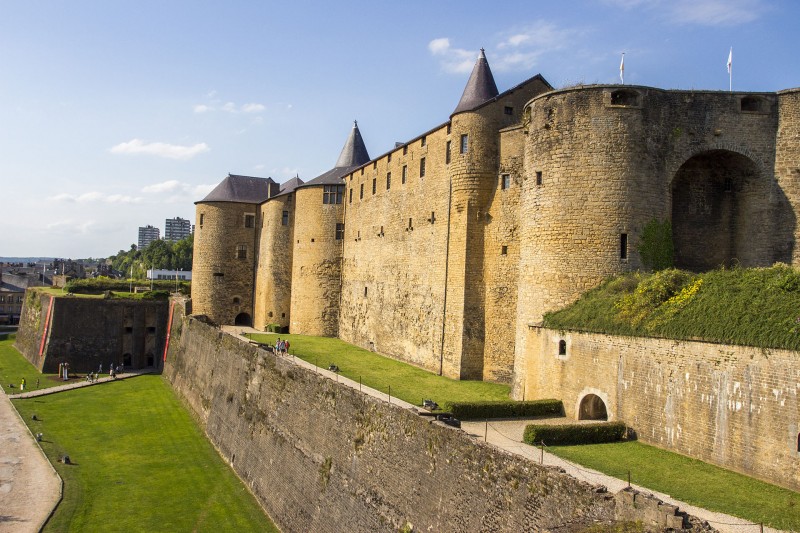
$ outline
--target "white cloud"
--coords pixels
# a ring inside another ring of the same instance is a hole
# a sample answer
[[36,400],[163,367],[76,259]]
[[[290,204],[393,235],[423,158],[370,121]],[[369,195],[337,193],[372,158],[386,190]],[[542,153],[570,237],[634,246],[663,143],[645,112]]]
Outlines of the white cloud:
[[241,111],[245,113],[259,113],[264,111],[266,107],[262,104],[254,103],[249,103],[241,106]]
[[118,194],[108,194],[96,191],[91,191],[77,195],[66,193],[61,193],[53,196],[47,197],[48,201],[59,203],[76,203],[85,204],[94,203],[117,204],[127,204],[140,203],[144,198]]
[[237,111],[236,105],[232,102],[226,102],[221,108],[222,111],[230,112],[231,113],[236,113]]
[[669,17],[673,22],[711,26],[733,26],[753,21],[760,17],[765,8],[761,0],[675,0],[665,4]]
[[97,223],[93,220],[88,220],[62,219],[47,223],[45,226],[48,232],[49,233],[69,235],[73,235],[77,234],[86,235],[90,233],[92,229]]
[[142,188],[142,192],[147,193],[155,193],[172,192],[172,191],[184,189],[185,185],[180,182],[176,180],[169,180],[164,182],[163,182],[146,186]]
[[706,26],[733,26],[753,21],[760,17],[769,8],[763,0],[602,0],[605,4],[628,10],[642,8],[651,10],[668,21],[679,24],[690,24]]
[[462,73],[471,71],[477,58],[477,52],[451,47],[450,42],[448,38],[438,38],[429,42],[428,47],[432,55],[439,57],[441,66],[446,72],[453,73]]
[[158,142],[148,143],[139,139],[132,139],[131,141],[118,144],[111,148],[110,152],[116,154],[143,154],[154,155],[171,159],[186,160],[190,159],[201,153],[208,152],[210,149],[206,143],[200,143],[190,146],[184,146]]
[[198,104],[193,107],[193,111],[196,113],[205,113],[214,109],[209,106],[204,104]]

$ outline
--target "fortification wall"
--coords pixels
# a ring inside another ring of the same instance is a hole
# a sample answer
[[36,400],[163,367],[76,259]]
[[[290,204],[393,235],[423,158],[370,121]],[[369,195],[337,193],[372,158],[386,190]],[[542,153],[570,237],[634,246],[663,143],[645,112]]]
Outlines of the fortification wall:
[[[771,265],[776,260],[790,261],[795,221],[793,211],[773,173],[777,116],[774,94],[744,95],[738,93],[666,91],[643,87],[600,86],[552,92],[533,99],[526,110],[525,178],[523,182],[520,212],[521,229],[515,374],[523,373],[529,324],[538,324],[545,312],[566,306],[606,277],[643,267],[637,249],[645,225],[652,220],[672,220],[676,258],[683,258],[699,270],[718,265],[720,260],[751,266]],[[758,111],[744,111],[751,96],[759,101]]]
[[652,501],[615,498],[552,468],[543,467],[473,439],[467,434],[371,397],[246,344],[194,319],[177,317],[164,374],[198,416],[212,442],[250,488],[272,519],[284,531],[354,532],[397,531],[412,524],[415,531],[512,531],[575,530],[612,522],[616,514],[629,520],[646,519],[646,512],[664,523],[667,508]]
[[[447,254],[449,185],[445,162],[446,155],[447,127],[427,133],[424,144],[420,138],[380,158],[346,178],[345,208],[346,224],[343,245],[342,300],[339,335],[343,340],[420,366],[432,372],[439,372],[442,352],[442,327]],[[420,178],[420,161],[425,157],[425,176]]]
[[[264,330],[268,324],[278,324],[282,327],[289,327],[291,316],[290,312],[291,304],[293,253],[294,247],[294,225],[288,222],[295,220],[295,209],[294,192],[268,200],[260,208],[260,221],[258,255],[257,262],[253,327]],[[287,223],[283,225],[284,213],[288,216]]]
[[[61,362],[68,362],[72,372],[85,372],[96,371],[101,363],[106,371],[110,364],[118,365],[124,363],[127,368],[159,367],[165,340],[165,326],[168,315],[168,302],[164,300],[93,299],[76,297],[55,297],[29,288],[26,292],[16,343],[17,348],[28,360],[42,372],[56,373]],[[42,340],[44,335],[45,341],[41,354]],[[51,314],[47,320],[48,310]]]
[[336,239],[336,224],[344,222],[344,210],[341,204],[323,204],[323,185],[298,188],[295,193],[297,218],[288,222],[294,224],[290,332],[300,334],[335,337],[338,333],[339,310],[341,287],[341,275],[342,241]]
[[[245,312],[252,321],[254,305],[256,239],[258,206],[254,204],[225,202],[204,202],[196,205],[196,227],[194,239],[192,298],[194,313],[208,316],[214,322],[220,324],[234,324],[238,315]],[[245,215],[253,215],[253,227],[246,227]],[[244,253],[239,253],[242,246]]]
[[775,175],[780,188],[785,194],[795,216],[794,224],[788,227],[792,231],[790,236],[793,243],[791,263],[796,266],[800,265],[800,250],[797,244],[800,240],[800,227],[796,220],[797,214],[800,210],[800,88],[778,92],[778,129],[775,159]]
[[[610,419],[624,421],[635,430],[640,440],[797,490],[800,486],[800,362],[797,352],[660,339],[636,338],[532,328],[529,334],[532,341],[523,382],[525,399],[562,397],[567,416],[577,417],[581,400],[588,394],[595,394],[605,402]],[[559,343],[566,341],[566,355],[559,355]]]

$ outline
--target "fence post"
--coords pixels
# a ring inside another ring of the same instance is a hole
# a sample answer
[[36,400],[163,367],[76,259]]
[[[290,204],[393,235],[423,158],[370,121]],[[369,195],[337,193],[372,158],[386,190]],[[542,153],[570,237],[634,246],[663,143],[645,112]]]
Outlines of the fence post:
[[541,451],[540,464],[543,464],[543,460],[544,448],[545,445],[543,439],[541,442]]
[[485,430],[484,441],[487,442],[488,442],[488,419],[486,419],[485,422]]
[[627,472],[628,484],[628,488],[631,488],[631,474],[629,469]]
[[359,390],[361,393],[362,389],[362,377],[363,376],[359,375]]
[[391,404],[391,387],[389,384],[388,389],[388,403]]

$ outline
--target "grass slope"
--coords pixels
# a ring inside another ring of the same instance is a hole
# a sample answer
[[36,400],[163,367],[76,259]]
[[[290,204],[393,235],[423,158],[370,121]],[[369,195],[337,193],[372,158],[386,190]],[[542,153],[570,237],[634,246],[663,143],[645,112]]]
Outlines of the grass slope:
[[8,339],[0,341],[0,382],[6,394],[15,394],[20,392],[19,388],[22,378],[26,378],[27,384],[26,391],[37,390],[36,382],[39,378],[39,389],[62,385],[63,381],[58,380],[56,374],[42,374],[22,356],[18,350],[14,347],[15,335],[10,335]]
[[681,455],[633,441],[624,443],[550,447],[546,449],[563,458],[624,480],[630,470],[632,483],[664,493],[684,502],[714,511],[719,511],[757,523],[762,523],[776,528],[800,531],[800,493],[779,487]]
[[[43,449],[64,480],[64,498],[44,531],[277,531],[253,497],[218,455],[162,377],[150,375],[27,400],[14,400],[14,404],[32,431],[44,433]],[[73,465],[65,465],[56,461],[64,454],[69,455]],[[34,412],[41,421],[31,421]]]
[[794,350],[800,349],[800,272],[786,265],[779,265],[767,268],[719,270],[698,274],[669,269],[652,274],[632,273],[605,282],[569,307],[545,316],[544,326],[554,329],[569,329],[630,336],[659,337],[677,339],[698,339],[721,343]]
[[273,344],[279,338],[290,341],[290,353],[317,366],[325,368],[332,363],[339,367],[342,375],[377,390],[388,393],[390,386],[392,396],[417,405],[421,404],[423,399],[433,399],[442,406],[449,402],[484,401],[508,400],[510,390],[510,386],[480,381],[459,381],[440,376],[414,366],[376,354],[334,338],[317,337],[283,334],[253,334],[249,337],[259,342]]

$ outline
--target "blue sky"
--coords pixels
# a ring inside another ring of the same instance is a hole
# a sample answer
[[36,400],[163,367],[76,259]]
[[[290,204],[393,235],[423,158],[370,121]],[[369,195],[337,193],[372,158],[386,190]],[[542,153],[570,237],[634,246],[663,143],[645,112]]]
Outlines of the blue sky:
[[728,90],[727,57],[732,45],[734,91],[775,91],[800,86],[799,40],[800,3],[791,1],[743,0],[606,0],[555,2],[511,1],[344,2],[66,1],[0,1],[0,214],[0,256],[106,257],[137,242],[137,228],[150,223],[163,229],[164,219],[177,216],[194,220],[194,204],[229,173],[272,177],[281,183],[296,174],[307,181],[333,166],[355,118],[373,157],[448,119],[460,96],[480,47],[484,47],[500,91],[540,72],[555,88],[578,83],[618,83],[621,52],[625,52],[625,83],[665,88]]

